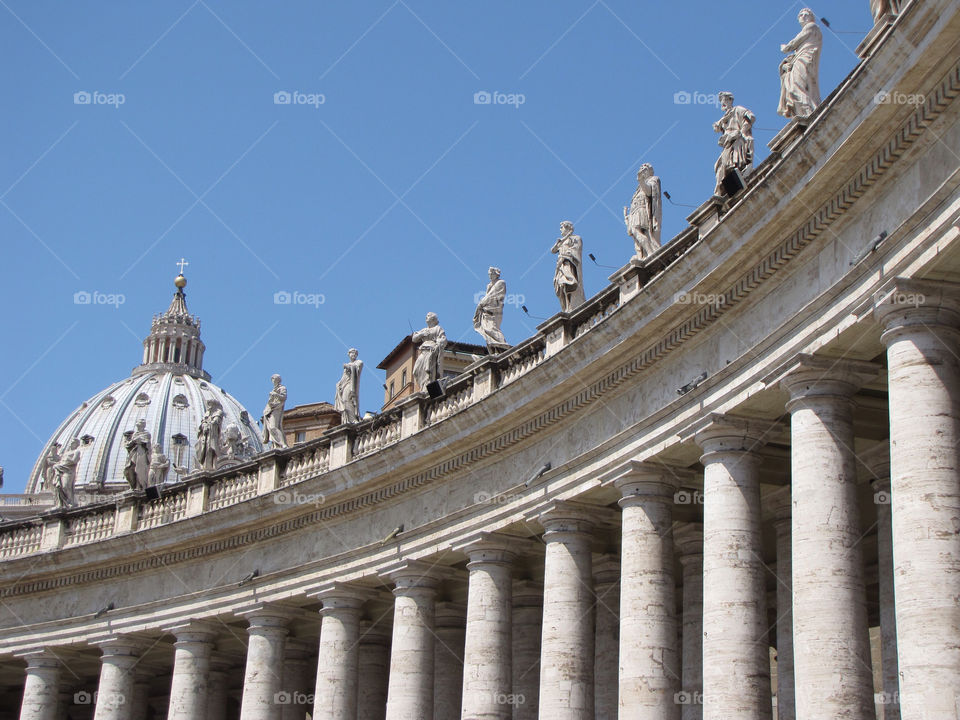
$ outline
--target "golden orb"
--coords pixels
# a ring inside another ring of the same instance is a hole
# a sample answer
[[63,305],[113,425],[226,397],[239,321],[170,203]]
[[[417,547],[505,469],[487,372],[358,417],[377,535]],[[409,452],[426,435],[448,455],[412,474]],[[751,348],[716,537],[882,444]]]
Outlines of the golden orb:
[[174,284],[177,288],[182,289],[186,286],[187,282],[186,278],[181,274],[175,278]]

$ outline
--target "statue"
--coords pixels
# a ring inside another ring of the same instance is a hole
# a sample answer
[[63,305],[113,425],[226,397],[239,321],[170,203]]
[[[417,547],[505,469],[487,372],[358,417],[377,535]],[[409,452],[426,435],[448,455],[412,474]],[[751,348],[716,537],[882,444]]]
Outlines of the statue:
[[53,486],[54,479],[56,471],[56,464],[61,460],[60,450],[61,446],[60,443],[54,443],[44,458],[43,463],[43,470],[42,474],[43,482],[40,489],[49,491]]
[[51,488],[54,495],[54,508],[67,508],[75,505],[74,487],[76,472],[80,459],[80,440],[74,437],[70,442],[66,451],[56,464]]
[[716,197],[722,197],[725,193],[723,181],[727,174],[736,169],[748,172],[752,168],[754,153],[754,140],[752,134],[752,127],[756,118],[752,112],[741,106],[734,106],[734,95],[728,92],[720,92],[718,95],[725,115],[713,125],[714,132],[722,133],[718,143],[723,149],[715,165],[717,183],[715,193]]
[[343,365],[343,373],[336,385],[335,396],[335,409],[341,412],[341,423],[356,423],[359,419],[359,381],[363,366],[363,362],[358,359],[358,350],[351,347],[348,351],[349,362]]
[[819,86],[819,67],[820,55],[823,42],[822,32],[816,23],[814,13],[808,8],[803,8],[797,16],[802,29],[793,40],[781,46],[781,52],[790,53],[780,64],[781,95],[777,113],[786,118],[809,117],[821,102]]
[[420,390],[425,390],[429,383],[440,379],[443,374],[443,353],[447,342],[445,333],[439,322],[436,313],[428,312],[426,316],[426,327],[414,333],[411,337],[413,343],[420,345],[413,371],[414,378]]
[[485,294],[480,300],[476,308],[473,320],[474,329],[484,338],[489,352],[493,354],[500,352],[510,347],[500,328],[502,320],[506,291],[505,281],[500,279],[501,273],[500,268],[490,267],[488,271],[490,281],[487,286]]
[[652,165],[645,163],[640,168],[637,175],[638,186],[633,196],[629,208],[624,207],[624,218],[628,233],[634,240],[635,250],[637,259],[643,259],[652,255],[660,249],[662,209],[661,204],[662,197],[660,179],[655,175]]
[[202,469],[212,469],[216,467],[216,461],[221,452],[221,432],[224,416],[222,407],[218,401],[213,399],[208,399],[206,403],[206,413],[202,419],[198,432],[198,440],[195,448],[197,459]]
[[221,467],[238,463],[247,459],[252,455],[246,439],[237,424],[232,422],[224,426],[221,436],[221,451],[216,460],[216,466]]
[[885,15],[897,15],[900,10],[900,0],[871,0],[870,3],[871,12],[873,16],[875,24],[879,22]]
[[275,373],[271,378],[273,385],[263,412],[263,443],[271,442],[275,448],[287,448],[282,426],[284,406],[287,395],[287,390],[281,383],[281,376]]
[[572,222],[564,221],[561,225],[561,235],[551,248],[551,252],[558,255],[553,284],[561,305],[561,311],[569,312],[585,302],[582,278],[582,240],[580,236],[573,234],[574,226]]
[[146,420],[142,418],[136,421],[134,430],[124,444],[128,454],[123,473],[132,490],[144,490],[148,484],[149,469],[151,462],[151,435],[146,429]]
[[157,442],[153,447],[148,475],[148,486],[158,486],[166,483],[167,478],[171,464],[167,456],[163,454],[161,445]]

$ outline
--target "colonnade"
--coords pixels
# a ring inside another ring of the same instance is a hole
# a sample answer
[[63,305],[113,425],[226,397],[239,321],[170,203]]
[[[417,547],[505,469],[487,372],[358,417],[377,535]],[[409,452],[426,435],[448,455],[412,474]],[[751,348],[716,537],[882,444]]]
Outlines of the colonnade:
[[[854,393],[883,374],[882,364],[830,357],[801,356],[777,378],[790,418],[790,502],[761,507],[761,457],[773,423],[729,414],[708,416],[689,431],[702,456],[703,523],[676,520],[676,492],[691,483],[690,472],[655,460],[628,463],[610,483],[619,493],[620,556],[595,556],[594,535],[610,510],[575,500],[553,500],[528,515],[543,531],[543,580],[516,580],[525,540],[486,531],[453,548],[467,558],[467,606],[438,600],[438,589],[448,569],[417,559],[381,569],[394,594],[391,639],[362,616],[369,589],[351,584],[330,584],[312,595],[322,603],[313,720],[766,720],[876,718],[856,462],[870,462],[875,478],[884,720],[956,719],[960,684],[960,487],[958,461],[960,438],[960,294],[949,284],[902,281],[893,296],[877,306],[874,317],[883,326],[889,405],[889,439],[861,458],[854,447]],[[289,714],[274,699],[289,685],[288,611],[268,604],[250,608],[240,720],[288,720]],[[215,629],[210,622],[193,622],[165,629],[176,638],[167,720],[224,717],[211,706],[223,683],[213,662]],[[103,656],[95,720],[144,717],[132,703],[109,706],[109,698],[138,696],[132,672],[140,645],[118,636],[99,645]],[[61,663],[48,649],[28,653],[21,720],[57,720]],[[776,539],[775,566],[765,562],[763,527],[770,520]],[[776,711],[773,707],[769,651],[774,636],[777,654]],[[767,608],[768,574],[776,574],[775,608]],[[900,302],[907,291],[925,301]]]

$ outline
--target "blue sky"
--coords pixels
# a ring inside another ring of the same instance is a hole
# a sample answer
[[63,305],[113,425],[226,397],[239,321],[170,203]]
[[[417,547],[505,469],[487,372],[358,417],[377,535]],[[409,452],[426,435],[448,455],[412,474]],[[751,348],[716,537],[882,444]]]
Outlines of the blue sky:
[[[5,100],[0,117],[0,228],[8,310],[1,316],[4,351],[0,357],[0,463],[5,469],[5,492],[20,492],[44,443],[67,413],[138,364],[151,317],[169,304],[177,259],[187,257],[188,305],[202,319],[208,372],[258,416],[275,371],[282,374],[291,405],[330,399],[349,345],[365,360],[360,408],[377,411],[383,400],[383,374],[375,366],[430,311],[436,311],[450,338],[479,343],[471,324],[476,292],[484,290],[488,265],[501,266],[510,293],[543,318],[560,309],[552,288],[553,257],[549,252],[562,220],[570,219],[600,264],[620,267],[634,251],[621,220],[641,162],[651,162],[675,202],[696,206],[711,194],[717,146],[711,125],[721,114],[706,96],[727,89],[756,114],[758,160],[768,155],[766,144],[787,121],[777,116],[779,46],[795,36],[801,3],[765,1],[655,3],[622,0],[464,3],[409,0],[330,3],[183,0],[158,3],[1,1],[0,42],[6,48],[0,83]],[[836,33],[826,28],[820,86],[827,96],[858,62],[853,49],[872,24],[867,0],[848,0],[822,8]],[[515,303],[506,307],[503,330],[514,344],[534,333],[535,323]],[[685,228],[690,208],[664,203],[664,242]],[[322,296],[322,305],[277,305],[273,297],[279,290]],[[605,287],[610,271],[586,262],[587,296]],[[115,305],[76,305],[78,290],[122,297]],[[503,103],[475,104],[479,92],[498,92]],[[290,104],[275,103],[275,93],[290,93]]]

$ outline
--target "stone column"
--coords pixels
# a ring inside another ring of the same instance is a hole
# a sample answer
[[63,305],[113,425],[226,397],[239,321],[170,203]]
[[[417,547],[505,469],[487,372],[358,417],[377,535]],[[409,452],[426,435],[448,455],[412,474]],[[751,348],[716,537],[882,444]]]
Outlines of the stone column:
[[450,602],[441,602],[436,604],[435,617],[434,665],[434,720],[460,720],[464,680],[464,657],[467,607],[461,604]]
[[791,503],[789,495],[790,489],[784,487],[785,492],[781,498],[775,511],[774,524],[776,535],[776,596],[777,674],[777,720],[796,720],[796,710],[794,670],[793,624]]
[[[147,720],[149,704],[150,683],[146,680],[144,674],[144,678],[139,678],[135,681],[134,686],[133,702],[129,718],[131,720]],[[216,716],[208,716],[212,720],[217,720]]]
[[546,529],[542,539],[546,545],[545,560],[539,703],[540,717],[552,720],[594,720],[594,598],[592,587],[591,533],[593,526],[590,509],[565,502],[557,502],[539,516],[539,522]]
[[620,502],[622,513],[619,706],[622,715],[639,720],[671,720],[680,716],[680,706],[674,701],[680,682],[681,665],[678,651],[672,525],[672,510],[679,479],[676,470],[654,462],[632,462],[625,474],[614,482],[622,496]]
[[132,714],[135,701],[136,666],[143,650],[142,643],[135,639],[119,637],[115,637],[96,643],[101,649],[101,665],[94,720],[129,720]]
[[314,595],[323,602],[318,658],[315,698],[312,717],[316,720],[357,720],[360,620],[361,608],[369,593],[341,584],[337,584]]
[[889,440],[884,440],[859,456],[874,478],[872,484],[877,515],[878,573],[880,616],[883,720],[900,720],[896,612],[894,584],[894,568],[891,526]]
[[469,580],[463,667],[462,717],[472,720],[510,720],[512,713],[511,695],[512,691],[512,569],[517,556],[511,549],[510,539],[484,533],[461,549],[468,557]]
[[166,630],[176,636],[174,661],[167,715],[167,720],[205,720],[208,703],[208,675],[210,667],[210,658],[218,631],[215,625],[205,622],[190,622]]
[[228,681],[230,664],[215,653],[211,658],[210,669],[208,675],[208,687],[206,720],[226,720],[228,696]]
[[58,711],[61,662],[51,650],[39,649],[19,655],[27,662],[25,682],[19,720],[56,720]]
[[770,663],[767,638],[765,571],[762,560],[759,467],[758,449],[769,424],[728,416],[712,415],[707,425],[696,434],[696,442],[703,451],[704,478],[703,613],[703,716],[706,720],[769,720],[771,715]]
[[956,354],[960,338],[960,288],[958,284],[897,279],[893,294],[877,306],[875,314],[885,331],[881,338],[887,349],[890,437],[891,504],[901,716],[906,720],[946,717],[956,714],[960,684],[960,603],[960,533],[957,526],[960,513],[960,457],[960,363]]
[[598,719],[616,719],[618,715],[618,695],[620,624],[620,563],[618,558],[612,555],[605,555],[593,563],[594,583],[594,591],[596,598],[594,661],[595,690],[594,695],[595,714]]
[[241,703],[240,720],[280,720],[282,705],[277,702],[277,695],[281,690],[285,645],[291,614],[289,609],[264,603],[239,613],[249,621],[247,654]]
[[872,364],[803,355],[781,384],[791,395],[786,409],[791,413],[792,572],[794,668],[797,718],[804,720],[812,718],[866,718],[875,716],[859,514],[856,485],[856,460],[853,449],[853,395],[863,383],[876,375],[879,369]]
[[374,625],[368,621],[362,621],[359,651],[359,670],[360,684],[358,690],[358,720],[385,720],[389,663],[390,628],[385,621]]
[[702,664],[703,634],[702,630],[703,610],[703,532],[701,523],[687,523],[674,531],[675,544],[682,569],[682,605],[681,692],[678,697],[682,720],[701,720],[703,715],[703,685]]
[[283,686],[284,699],[289,701],[284,704],[281,713],[281,720],[304,720],[307,712],[312,710],[315,697],[315,682],[318,664],[314,664],[311,659],[312,650],[311,645],[302,640],[287,638],[285,651],[286,655],[283,673]]
[[540,643],[542,628],[543,584],[529,580],[514,581],[513,594],[513,614],[512,691],[516,702],[513,708],[513,720],[537,720],[539,707]]
[[436,590],[439,583],[432,565],[416,561],[406,561],[384,572],[395,585],[394,617],[387,705],[386,720],[430,720],[433,712],[434,696],[434,608]]

